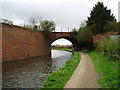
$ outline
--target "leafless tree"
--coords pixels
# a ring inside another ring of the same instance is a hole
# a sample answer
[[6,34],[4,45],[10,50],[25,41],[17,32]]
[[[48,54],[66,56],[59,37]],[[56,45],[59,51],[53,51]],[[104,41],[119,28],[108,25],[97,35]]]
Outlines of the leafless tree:
[[86,25],[86,20],[84,20],[80,22],[80,27],[85,27]]
[[29,19],[29,23],[31,26],[35,26],[33,25],[37,24],[37,18],[35,17],[30,17]]
[[28,27],[34,29],[34,27],[39,30],[40,30],[40,24],[42,20],[42,16],[41,18],[40,16],[34,17],[33,16],[29,18],[28,21],[28,25],[29,23]]

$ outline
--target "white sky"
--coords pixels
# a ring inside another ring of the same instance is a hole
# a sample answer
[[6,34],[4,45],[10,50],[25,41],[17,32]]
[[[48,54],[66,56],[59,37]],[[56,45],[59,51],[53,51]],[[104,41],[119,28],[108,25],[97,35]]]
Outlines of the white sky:
[[[1,0],[0,3],[0,13],[1,11],[0,17],[10,20],[11,20],[15,23],[13,24],[22,25],[27,23],[29,18],[32,17],[38,17],[38,16],[44,19],[53,20],[56,24],[57,30],[55,31],[61,31],[60,29],[62,28],[63,31],[67,31],[68,26],[71,29],[75,27],[78,28],[80,27],[80,23],[85,20],[86,20],[89,15],[91,10],[95,3],[96,4],[98,2],[98,0]],[[99,1],[101,1],[104,3],[104,6],[107,6],[115,16],[115,17],[118,21],[118,4],[119,0],[100,0]],[[67,44],[67,42],[63,40],[63,42]]]
[[51,45],[71,45],[73,44],[69,41],[63,38],[59,39],[53,42]]

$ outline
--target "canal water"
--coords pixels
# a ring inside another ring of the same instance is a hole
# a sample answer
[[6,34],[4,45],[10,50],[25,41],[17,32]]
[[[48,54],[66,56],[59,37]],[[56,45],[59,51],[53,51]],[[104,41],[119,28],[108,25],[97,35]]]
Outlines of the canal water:
[[4,63],[2,66],[2,71],[3,69],[2,73],[3,77],[2,75],[2,81],[3,79],[2,84],[3,88],[41,88],[43,85],[45,79],[50,73],[54,71],[58,68],[62,66],[72,57],[72,53],[70,52],[58,50],[54,50],[50,51],[52,52],[52,58],[51,60],[50,56],[46,56],[33,58],[25,60],[15,61],[17,62]]

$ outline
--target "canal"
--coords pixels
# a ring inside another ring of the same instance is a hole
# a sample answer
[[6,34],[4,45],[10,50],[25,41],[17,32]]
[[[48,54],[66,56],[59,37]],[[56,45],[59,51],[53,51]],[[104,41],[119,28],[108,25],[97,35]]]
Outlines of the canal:
[[43,84],[45,79],[50,73],[54,71],[58,68],[62,66],[72,57],[72,53],[70,52],[58,50],[51,50],[52,54],[51,56],[52,58],[51,60],[50,56],[46,56],[33,58],[25,60],[17,61],[16,62],[4,63],[2,66],[2,71],[3,69],[2,73],[3,77],[2,75],[2,81],[3,79],[2,84],[3,88],[41,88]]

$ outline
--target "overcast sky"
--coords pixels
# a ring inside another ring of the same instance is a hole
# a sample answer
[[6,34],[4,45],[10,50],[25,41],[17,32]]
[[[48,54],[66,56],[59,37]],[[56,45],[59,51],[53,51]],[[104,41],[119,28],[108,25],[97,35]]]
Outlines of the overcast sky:
[[[87,19],[87,18],[89,15],[92,8],[96,2],[98,2],[98,0],[5,0],[1,0],[0,3],[0,8],[2,8],[2,14],[0,14],[0,17],[10,20],[11,20],[15,23],[13,24],[21,25],[26,24],[28,21],[30,17],[38,17],[38,16],[42,18],[42,19],[53,20],[56,24],[58,30],[57,31],[62,27],[65,32],[67,29],[67,27],[71,28],[71,29],[75,27],[78,28],[80,27],[80,23]],[[111,11],[115,16],[115,17],[118,21],[118,4],[119,0],[100,0],[99,1],[101,1],[105,4],[104,5],[108,7],[108,9],[111,9]]]

